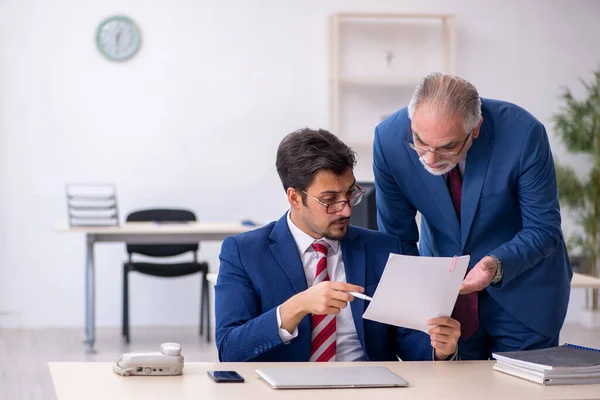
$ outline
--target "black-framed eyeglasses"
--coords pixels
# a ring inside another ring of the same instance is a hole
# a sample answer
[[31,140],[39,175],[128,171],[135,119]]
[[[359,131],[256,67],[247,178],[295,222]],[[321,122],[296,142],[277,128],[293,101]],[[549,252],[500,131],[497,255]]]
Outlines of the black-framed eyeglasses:
[[[457,151],[431,150],[430,148],[419,146],[414,143],[414,135],[411,127],[409,123],[407,135],[407,142],[410,147],[417,152],[429,152],[437,155],[441,157],[451,157],[459,155],[462,151],[474,131],[471,131],[463,142],[459,150]],[[412,136],[412,142],[410,141]]]
[[364,196],[364,191],[359,185],[355,184],[354,190],[347,200],[340,201],[329,203],[329,204],[322,201],[303,190],[301,190],[302,192],[316,201],[320,204],[325,207],[327,214],[334,214],[339,212],[343,210],[348,203],[351,207],[355,206],[360,203]]

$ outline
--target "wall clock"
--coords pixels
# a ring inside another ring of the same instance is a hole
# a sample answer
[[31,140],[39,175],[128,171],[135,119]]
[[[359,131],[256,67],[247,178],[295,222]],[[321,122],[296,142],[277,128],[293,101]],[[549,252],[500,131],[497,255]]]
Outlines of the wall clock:
[[112,16],[102,21],[99,25],[96,31],[96,44],[101,53],[108,59],[112,61],[124,61],[130,59],[139,49],[141,42],[141,37],[139,29],[136,25],[130,18],[123,16]]

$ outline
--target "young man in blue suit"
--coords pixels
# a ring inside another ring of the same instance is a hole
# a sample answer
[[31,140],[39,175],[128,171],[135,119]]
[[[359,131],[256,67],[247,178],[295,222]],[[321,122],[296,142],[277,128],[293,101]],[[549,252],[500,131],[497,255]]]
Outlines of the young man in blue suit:
[[[400,238],[404,254],[419,255],[416,243],[420,240],[420,254],[426,256],[449,256],[470,254],[472,260],[453,314],[461,323],[460,356],[464,359],[488,359],[492,352],[543,348],[557,345],[568,304],[572,272],[562,233],[554,163],[544,126],[524,109],[506,102],[480,98],[474,86],[459,77],[437,73],[429,75],[418,85],[408,106],[392,115],[376,128],[374,143],[374,168],[377,196],[379,229]],[[420,237],[415,218],[417,210],[422,215]]]
[[[390,253],[401,253],[400,242],[393,236],[348,225],[352,207],[359,203],[364,193],[357,185],[353,172],[355,156],[351,149],[328,131],[303,129],[287,135],[278,148],[276,166],[290,205],[290,210],[279,220],[257,230],[228,238],[224,241],[220,257],[221,263],[216,287],[216,337],[220,361],[393,361],[399,357],[403,360],[443,360],[456,358],[460,324],[450,317],[434,318],[429,321],[429,335],[423,332],[389,326],[361,318],[368,304],[346,292],[357,292],[373,295]],[[390,308],[416,306],[412,304],[390,304]]]

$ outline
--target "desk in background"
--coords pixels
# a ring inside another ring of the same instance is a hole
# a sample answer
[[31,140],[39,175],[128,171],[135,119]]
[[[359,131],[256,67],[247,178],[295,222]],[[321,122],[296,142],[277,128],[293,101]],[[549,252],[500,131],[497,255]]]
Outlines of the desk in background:
[[[499,400],[518,399],[590,399],[600,397],[600,385],[559,386],[547,387],[497,372],[492,369],[493,361],[462,361],[458,362],[399,362],[377,363],[261,363],[186,363],[183,375],[171,377],[122,377],[112,372],[112,363],[48,363],[58,400],[122,400],[174,399],[183,400],[232,399],[306,399],[316,400],[415,399]],[[408,381],[410,386],[405,388],[278,390],[272,389],[258,377],[254,369],[270,367],[295,367],[320,368],[330,366],[357,366],[366,364],[384,366]],[[246,383],[215,383],[207,375],[207,370],[237,370],[245,379]]]
[[179,223],[160,223],[141,222],[137,223],[128,223],[117,226],[85,227],[71,227],[65,224],[55,226],[55,232],[72,233],[85,233],[86,248],[85,299],[85,342],[88,346],[88,351],[93,352],[95,340],[95,281],[94,244],[98,242],[120,242],[134,244],[198,243],[204,241],[221,241],[229,236],[245,232],[256,228],[247,226],[234,222],[201,222]]
[[591,276],[578,273],[573,273],[571,284],[571,288],[600,289],[600,279]]

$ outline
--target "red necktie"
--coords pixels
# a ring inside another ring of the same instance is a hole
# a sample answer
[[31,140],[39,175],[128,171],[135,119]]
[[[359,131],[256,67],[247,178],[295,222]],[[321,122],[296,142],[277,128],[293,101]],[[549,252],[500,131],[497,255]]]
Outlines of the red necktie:
[[[311,335],[311,352],[310,361],[322,362],[335,361],[336,347],[336,314],[326,314],[324,315],[311,315],[311,324],[312,328]],[[325,242],[317,241],[312,244],[313,249],[317,252],[318,260],[313,286],[321,282],[330,280],[327,269],[327,260],[328,246]]]
[[[474,292],[464,295],[459,295],[455,305],[452,317],[461,323],[461,337],[466,340],[476,332],[478,328],[478,292]],[[462,185],[462,177],[458,165],[450,171],[447,176],[447,182],[456,213],[460,223],[461,215]]]

